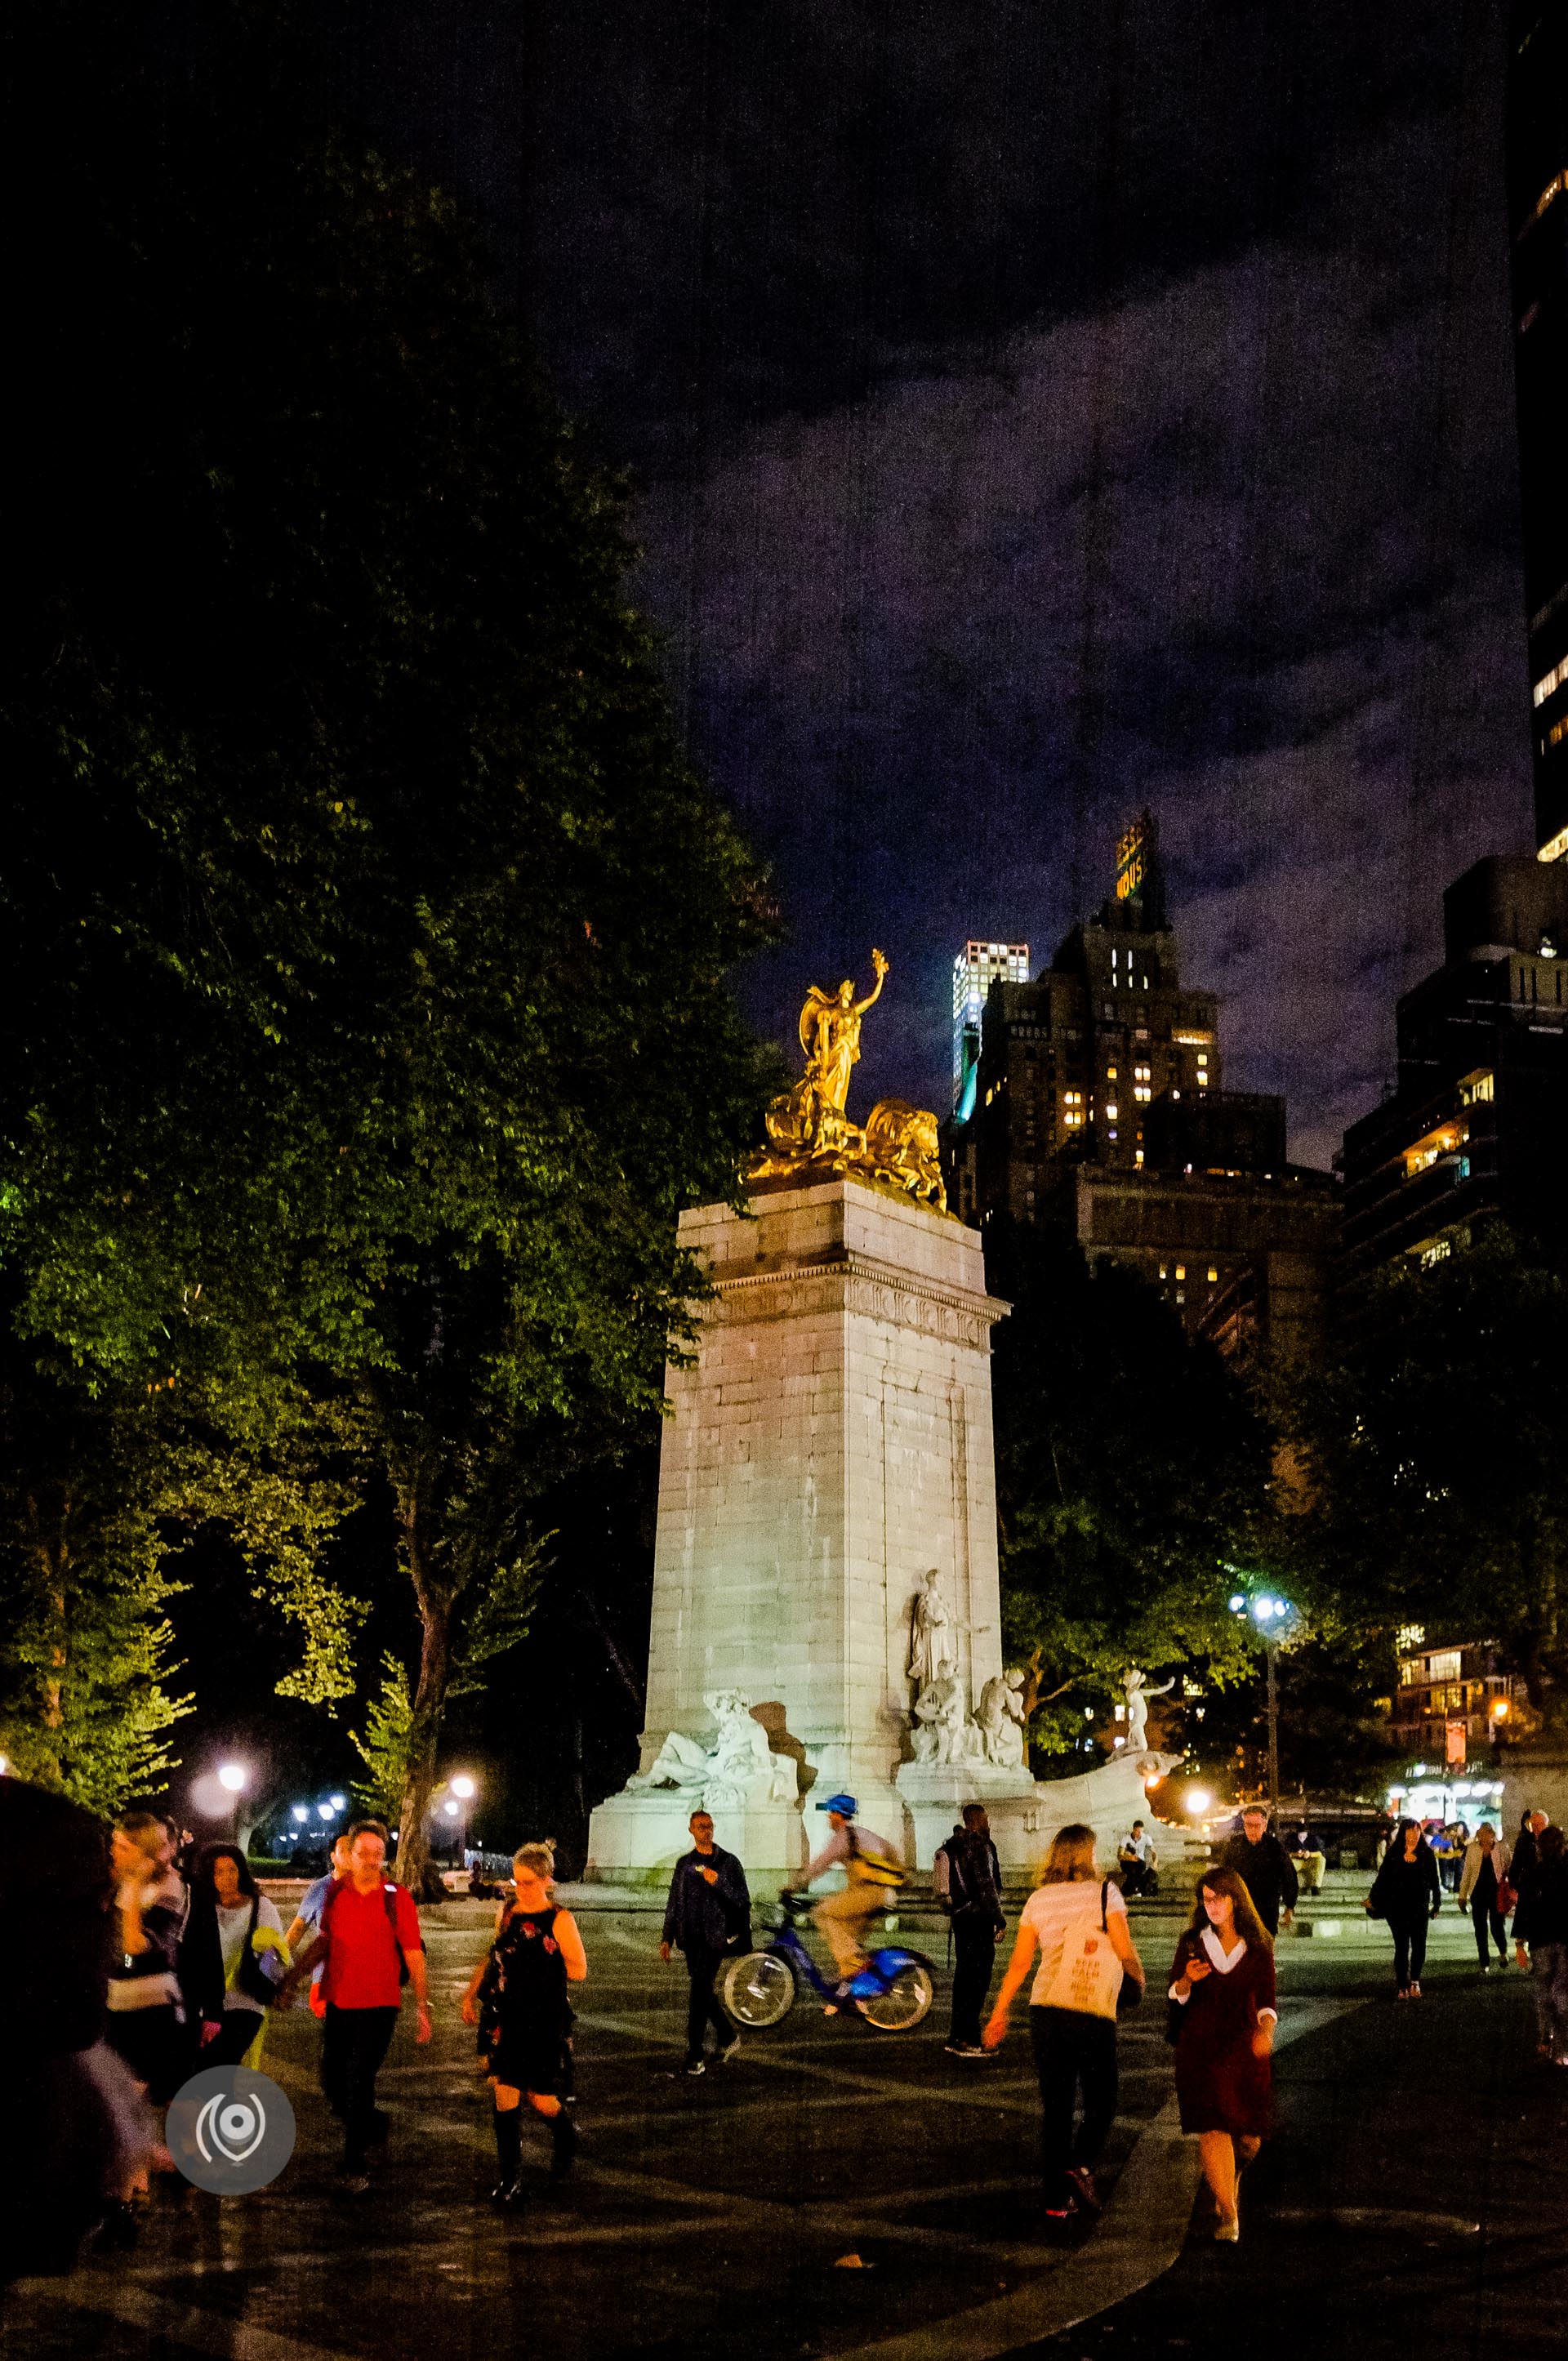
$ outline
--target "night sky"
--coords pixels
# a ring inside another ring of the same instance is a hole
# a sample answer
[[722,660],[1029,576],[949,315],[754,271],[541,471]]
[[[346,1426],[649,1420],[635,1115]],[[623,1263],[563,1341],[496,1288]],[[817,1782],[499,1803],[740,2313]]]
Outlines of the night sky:
[[743,980],[759,1027],[789,1042],[806,983],[869,975],[873,941],[894,962],[852,1112],[888,1093],[948,1105],[951,956],[968,934],[1026,938],[1043,964],[1075,911],[1104,895],[1117,822],[1146,801],[1159,816],[1189,979],[1222,991],[1230,1085],[1287,1092],[1295,1156],[1324,1163],[1391,1071],[1394,996],[1438,958],[1442,886],[1482,851],[1530,850],[1529,734],[1502,171],[1503,9],[1497,0],[1310,0],[1305,7],[1157,0],[561,0],[506,11],[471,0],[331,0],[344,93],[385,145],[457,193],[481,217],[498,277],[594,452],[630,470],[644,556],[637,593],[667,636],[671,685],[694,752],[774,870],[790,940]]

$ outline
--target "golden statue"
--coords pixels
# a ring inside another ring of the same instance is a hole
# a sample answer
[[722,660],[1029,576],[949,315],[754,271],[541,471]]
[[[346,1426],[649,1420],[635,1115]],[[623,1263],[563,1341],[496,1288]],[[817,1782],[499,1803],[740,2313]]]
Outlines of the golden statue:
[[859,1057],[862,1017],[880,997],[890,966],[882,950],[871,953],[877,982],[864,998],[857,999],[853,980],[845,980],[834,994],[811,985],[799,1019],[799,1038],[807,1065],[800,1082],[773,1101],[764,1115],[769,1146],[753,1158],[745,1173],[749,1181],[808,1185],[811,1180],[855,1173],[947,1211],[935,1115],[895,1099],[877,1103],[863,1130],[849,1120],[846,1110],[851,1071]]

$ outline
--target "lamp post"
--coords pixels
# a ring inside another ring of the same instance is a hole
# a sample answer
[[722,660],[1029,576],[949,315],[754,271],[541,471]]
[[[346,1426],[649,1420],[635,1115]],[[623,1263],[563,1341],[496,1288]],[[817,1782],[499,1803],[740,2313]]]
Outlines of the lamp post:
[[239,1841],[241,1799],[247,1782],[247,1773],[244,1765],[235,1763],[228,1763],[220,1766],[216,1774],[219,1784],[233,1798],[231,1830],[231,1839],[237,1848]]
[[477,1793],[477,1783],[473,1776],[466,1773],[457,1773],[451,1777],[449,1784],[452,1795],[457,1800],[457,1815],[459,1822],[458,1867],[466,1864],[466,1850],[467,1807]]
[[1265,1646],[1266,1675],[1267,1780],[1271,1821],[1277,1823],[1280,1795],[1277,1669],[1278,1647],[1294,1613],[1289,1602],[1269,1592],[1252,1595],[1237,1592],[1229,1598],[1231,1612],[1251,1620]]

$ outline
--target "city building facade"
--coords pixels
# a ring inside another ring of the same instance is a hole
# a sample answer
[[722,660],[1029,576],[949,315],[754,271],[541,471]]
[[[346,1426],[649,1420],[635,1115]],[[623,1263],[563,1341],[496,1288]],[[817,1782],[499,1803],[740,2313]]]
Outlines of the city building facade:
[[1050,1224],[1074,1235],[1091,1262],[1108,1257],[1138,1269],[1179,1311],[1186,1325],[1232,1351],[1262,1345],[1299,1350],[1318,1329],[1337,1230],[1337,1191],[1330,1175],[1299,1172],[1286,1163],[1284,1102],[1275,1097],[1225,1092],[1216,994],[1183,981],[1153,821],[1146,813],[1119,840],[1113,890],[1097,915],[1069,929],[1048,969],[1027,983],[997,977],[985,998],[977,1061],[943,1140],[950,1206],[979,1227],[1000,1215]]
[[1495,1641],[1465,1639],[1433,1643],[1421,1627],[1409,1627],[1398,1636],[1396,1688],[1387,1702],[1390,1736],[1413,1765],[1453,1770],[1478,1762],[1490,1765],[1497,1746],[1514,1735],[1524,1701],[1519,1682],[1501,1668]]
[[1500,1216],[1526,1238],[1546,1240],[1561,1230],[1562,1178],[1568,1125],[1568,863],[1496,855],[1475,864],[1444,893],[1444,965],[1400,1000],[1397,1010],[1398,1082],[1393,1095],[1346,1131],[1343,1154],[1345,1254],[1353,1267],[1366,1267],[1407,1254],[1431,1260],[1449,1253],[1486,1215]]
[[1507,109],[1507,177],[1512,241],[1512,278],[1524,578],[1528,625],[1537,843],[1541,860],[1555,862],[1568,854],[1568,10],[1560,0],[1517,0],[1512,11]]
[[955,959],[953,981],[953,1102],[960,1120],[967,1121],[972,1109],[983,1012],[992,982],[1027,983],[1029,967],[1029,944],[970,940]]

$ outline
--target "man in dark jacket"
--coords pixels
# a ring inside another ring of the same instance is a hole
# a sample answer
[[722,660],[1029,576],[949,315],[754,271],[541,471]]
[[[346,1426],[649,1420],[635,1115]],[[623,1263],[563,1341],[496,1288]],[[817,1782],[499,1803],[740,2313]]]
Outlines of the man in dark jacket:
[[981,2015],[994,1971],[996,1949],[1005,1929],[999,1861],[983,1806],[965,1806],[961,1823],[936,1854],[934,1882],[937,1896],[948,1913],[955,1949],[951,2024],[947,2053],[972,2060],[989,2057],[981,2041]]
[[706,2071],[703,2051],[707,2027],[711,2022],[717,2039],[718,2062],[727,2063],[739,2047],[739,2037],[714,1993],[714,1979],[725,1956],[749,1947],[751,1906],[748,1885],[740,1860],[715,1845],[712,1816],[699,1808],[689,1819],[694,1849],[676,1861],[669,1891],[659,1956],[667,1962],[674,1947],[684,1953],[689,1982],[685,2073],[698,2077]]
[[1294,1864],[1278,1839],[1268,1828],[1267,1814],[1260,1805],[1244,1810],[1242,1832],[1229,1839],[1222,1852],[1220,1865],[1235,1871],[1245,1883],[1260,1919],[1271,1936],[1277,1935],[1280,1923],[1290,1925],[1299,1886]]

